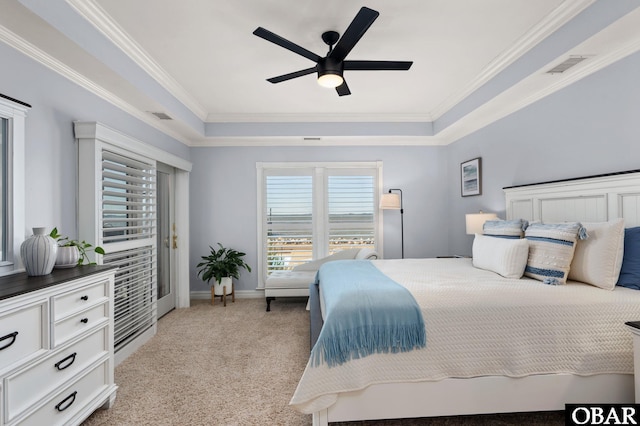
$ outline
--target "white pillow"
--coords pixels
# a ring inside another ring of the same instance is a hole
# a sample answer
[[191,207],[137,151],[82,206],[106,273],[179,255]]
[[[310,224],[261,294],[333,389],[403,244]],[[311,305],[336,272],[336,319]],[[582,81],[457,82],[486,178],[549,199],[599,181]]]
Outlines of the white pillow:
[[624,251],[624,219],[617,219],[609,222],[591,223],[582,223],[590,237],[585,240],[578,240],[570,268],[568,279],[587,283],[608,290],[613,290],[619,277]]
[[370,248],[361,248],[355,257],[356,260],[374,260],[378,258],[377,252]]
[[527,263],[529,247],[529,242],[524,239],[506,239],[476,234],[474,240],[472,250],[473,256],[472,263],[474,267],[494,272],[506,278],[521,278]]

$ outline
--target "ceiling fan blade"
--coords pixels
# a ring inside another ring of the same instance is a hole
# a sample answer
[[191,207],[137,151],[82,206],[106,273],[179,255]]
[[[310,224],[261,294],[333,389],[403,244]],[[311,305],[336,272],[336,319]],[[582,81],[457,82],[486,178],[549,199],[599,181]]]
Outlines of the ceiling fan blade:
[[362,7],[328,56],[339,61],[343,61],[348,54],[372,24],[379,15],[379,12],[366,7]]
[[339,86],[336,87],[336,90],[339,96],[343,96],[350,95],[351,93],[348,86],[345,79],[344,81],[343,79],[343,83]]
[[259,27],[252,33],[255,35],[280,46],[293,52],[309,59],[317,63],[322,58],[318,55],[290,41],[279,36],[272,32],[261,27]]
[[412,61],[378,61],[356,60],[343,61],[344,66],[344,70],[409,70],[413,63]]
[[316,72],[316,67],[312,67],[307,69],[306,69],[287,74],[267,79],[267,81],[271,82],[272,83],[278,83],[306,75]]

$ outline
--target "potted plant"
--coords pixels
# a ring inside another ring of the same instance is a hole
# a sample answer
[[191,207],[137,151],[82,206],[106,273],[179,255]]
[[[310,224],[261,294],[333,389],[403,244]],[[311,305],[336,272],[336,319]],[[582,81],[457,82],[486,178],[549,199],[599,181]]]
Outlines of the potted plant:
[[[198,276],[201,276],[202,280],[211,285],[211,279],[216,279],[212,285],[212,304],[215,296],[225,296],[228,294],[233,294],[232,278],[239,278],[240,269],[245,268],[248,272],[252,272],[250,266],[244,262],[243,258],[246,254],[233,249],[225,248],[222,244],[218,243],[219,249],[215,250],[211,245],[209,256],[201,256],[202,260],[197,266],[198,270]],[[223,290],[226,286],[226,292]]]
[[[56,227],[48,235],[57,241],[58,247],[57,256],[55,266],[57,268],[69,268],[85,264],[95,264],[95,262],[91,262],[87,254],[87,250],[94,246],[83,240],[82,241],[71,239],[69,237],[60,235]],[[93,248],[93,252],[104,255],[106,251],[101,247],[97,246]]]

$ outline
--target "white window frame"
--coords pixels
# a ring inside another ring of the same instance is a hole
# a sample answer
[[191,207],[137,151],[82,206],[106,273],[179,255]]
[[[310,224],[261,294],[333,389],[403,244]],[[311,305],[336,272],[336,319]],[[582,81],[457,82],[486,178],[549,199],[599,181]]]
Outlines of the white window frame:
[[7,157],[7,207],[5,212],[7,221],[7,247],[6,260],[0,264],[0,276],[14,273],[24,270],[20,255],[20,246],[26,237],[25,208],[25,135],[26,117],[29,107],[0,96],[0,117],[8,120],[7,138],[8,137],[6,153]]
[[[86,202],[80,201],[78,216],[78,236],[95,245],[100,243],[100,229],[95,225],[99,220],[101,200],[95,194],[101,190],[101,157],[97,156],[103,146],[124,155],[140,156],[156,162],[161,162],[176,168],[176,227],[179,233],[176,273],[176,280],[178,284],[176,308],[190,307],[189,286],[189,177],[192,166],[190,162],[118,131],[98,122],[85,122],[75,121],[74,126],[74,133],[79,146],[79,174],[83,173],[82,168],[93,168],[92,173],[86,172],[94,178],[79,181],[78,196],[80,200],[90,200]],[[147,333],[141,335],[116,353],[115,360],[116,366],[139,348],[155,334],[156,327],[154,323]]]
[[[382,216],[379,212],[378,206],[380,194],[382,194],[382,161],[368,162],[256,162],[257,176],[257,239],[258,273],[258,289],[264,289],[267,271],[264,259],[266,250],[263,239],[264,223],[263,207],[266,201],[266,194],[264,190],[264,181],[267,171],[277,170],[281,174],[286,174],[287,169],[293,171],[303,169],[311,170],[314,175],[314,201],[321,206],[326,205],[326,192],[315,188],[321,174],[321,169],[329,169],[330,173],[323,173],[324,177],[323,184],[326,188],[327,175],[333,174],[340,169],[376,169],[375,210],[375,217],[377,233],[376,238],[376,249],[382,258],[383,236],[383,225]],[[317,252],[317,246],[314,246],[314,258],[320,257],[324,254]],[[315,219],[313,227],[322,226]],[[324,222],[328,221],[325,214],[321,214]],[[318,246],[323,246],[323,241],[319,241]],[[318,233],[320,239],[323,234]],[[328,224],[324,223],[325,229]]]

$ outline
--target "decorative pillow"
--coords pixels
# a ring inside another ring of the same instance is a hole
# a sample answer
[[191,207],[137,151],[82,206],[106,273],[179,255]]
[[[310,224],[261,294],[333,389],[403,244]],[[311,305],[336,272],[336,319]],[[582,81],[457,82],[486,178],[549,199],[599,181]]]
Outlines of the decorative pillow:
[[483,234],[488,236],[513,239],[517,239],[522,238],[524,229],[528,226],[527,220],[517,219],[515,220],[490,220],[485,222],[483,226]]
[[526,228],[525,237],[529,242],[529,255],[524,275],[542,281],[546,284],[556,285],[565,283],[567,278],[574,252],[577,239],[585,239],[587,235],[585,230],[580,223],[562,223],[554,224],[532,223]]
[[624,251],[622,264],[619,277],[617,284],[619,286],[640,290],[640,227],[634,227],[625,229],[624,240]]
[[377,252],[370,248],[361,248],[355,258],[355,259],[360,260],[364,259],[367,260],[374,260],[378,258]]
[[516,239],[494,238],[476,233],[472,248],[473,255],[472,262],[474,267],[491,271],[507,278],[522,278],[527,261],[529,248],[529,242],[524,239]]
[[608,290],[613,290],[618,280],[623,259],[624,237],[624,219],[617,219],[609,222],[591,223],[582,223],[589,235],[589,239],[577,241],[573,258],[570,268],[568,279],[587,283]]

